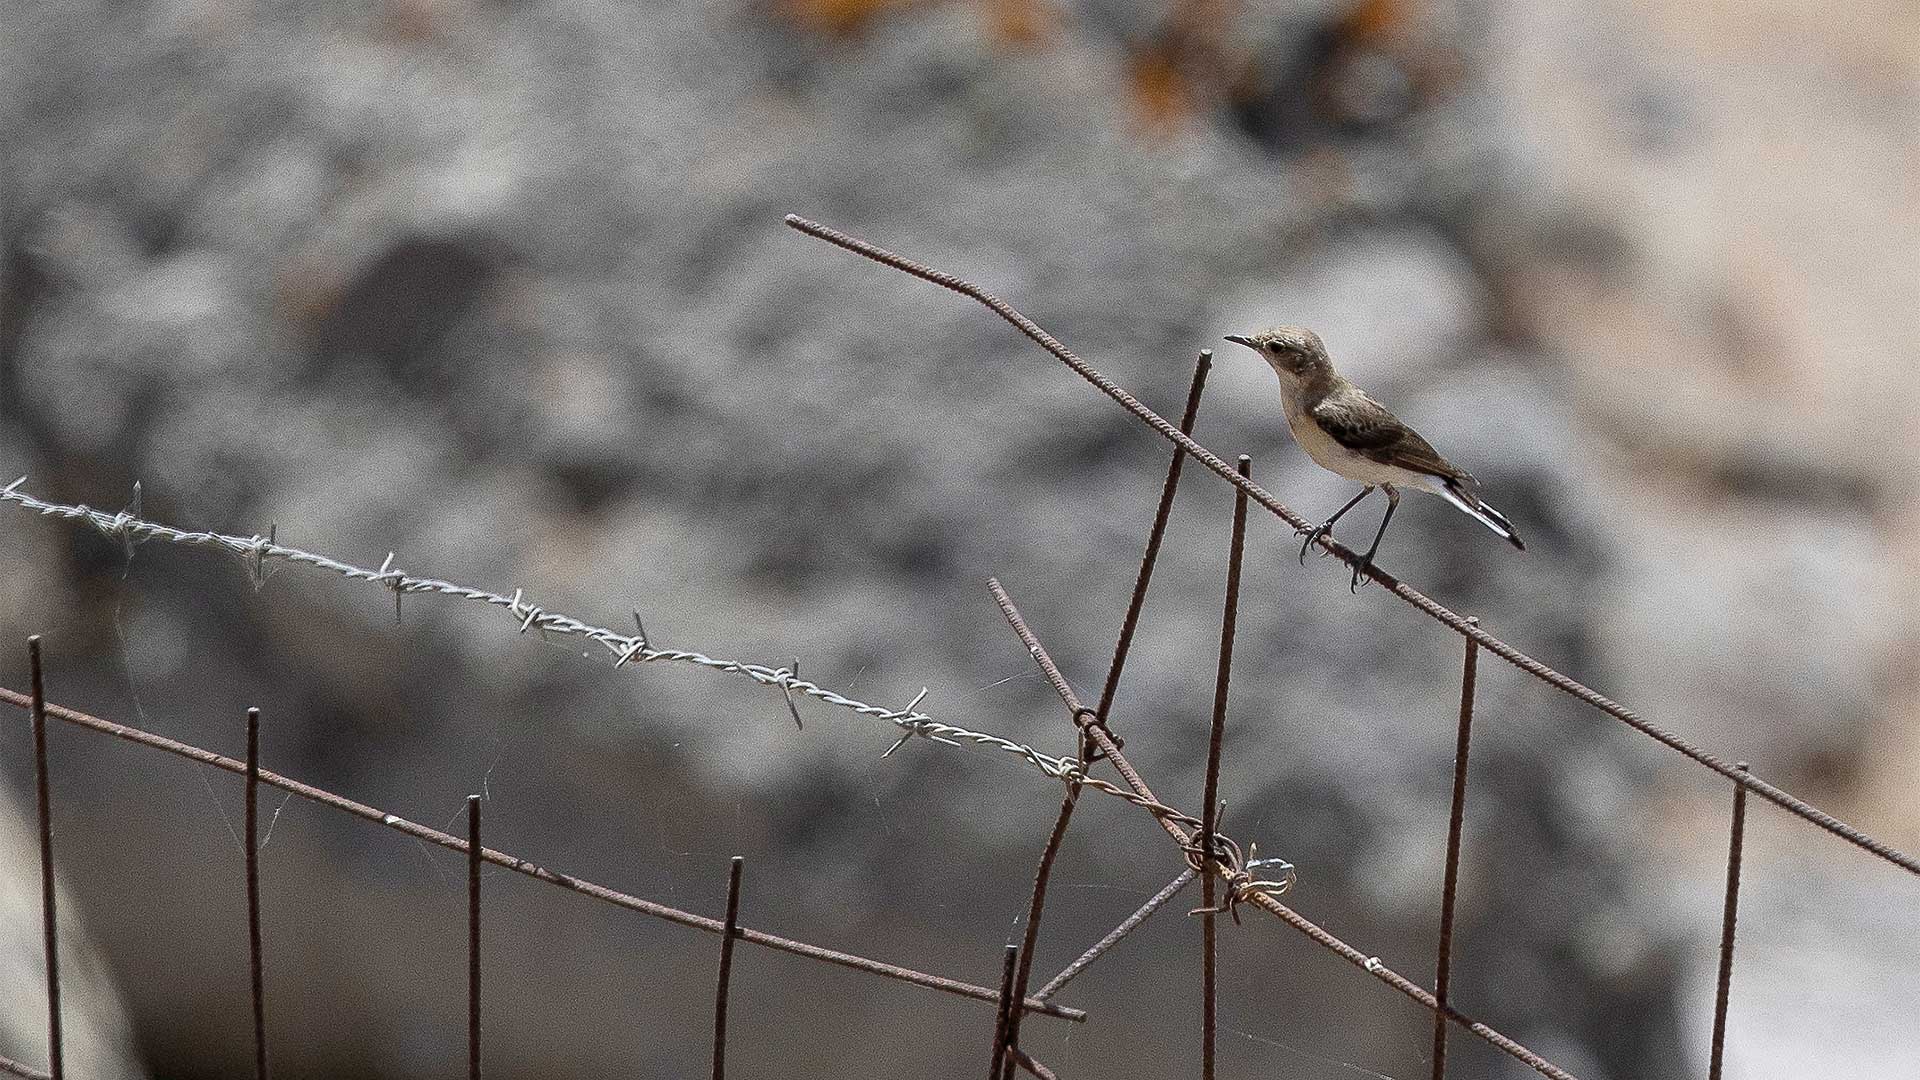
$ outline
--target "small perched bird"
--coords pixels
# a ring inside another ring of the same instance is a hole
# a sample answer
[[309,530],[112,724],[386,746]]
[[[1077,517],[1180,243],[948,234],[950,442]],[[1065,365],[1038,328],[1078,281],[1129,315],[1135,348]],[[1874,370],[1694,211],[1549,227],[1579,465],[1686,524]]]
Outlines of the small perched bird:
[[1478,485],[1471,475],[1448,462],[1424,438],[1335,371],[1320,338],[1309,330],[1281,326],[1249,336],[1229,336],[1225,339],[1253,350],[1269,363],[1280,379],[1284,412],[1292,435],[1313,461],[1332,472],[1365,485],[1362,491],[1324,522],[1308,531],[1301,550],[1302,563],[1309,546],[1378,487],[1384,490],[1390,502],[1372,544],[1355,570],[1351,587],[1354,591],[1371,562],[1400,499],[1399,486],[1435,493],[1521,550],[1525,549],[1510,520],[1478,497]]

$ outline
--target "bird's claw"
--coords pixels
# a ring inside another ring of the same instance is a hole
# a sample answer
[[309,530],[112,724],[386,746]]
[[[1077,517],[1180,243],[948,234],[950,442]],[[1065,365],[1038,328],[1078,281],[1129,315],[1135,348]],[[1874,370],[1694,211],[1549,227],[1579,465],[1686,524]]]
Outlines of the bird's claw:
[[1371,570],[1371,559],[1369,558],[1354,565],[1352,579],[1350,586],[1350,594],[1356,594],[1359,587],[1367,580],[1367,572]]
[[1316,541],[1330,532],[1331,522],[1316,525],[1305,531],[1305,539],[1300,550],[1299,557],[1300,565],[1304,566],[1304,560],[1309,549],[1314,545]]

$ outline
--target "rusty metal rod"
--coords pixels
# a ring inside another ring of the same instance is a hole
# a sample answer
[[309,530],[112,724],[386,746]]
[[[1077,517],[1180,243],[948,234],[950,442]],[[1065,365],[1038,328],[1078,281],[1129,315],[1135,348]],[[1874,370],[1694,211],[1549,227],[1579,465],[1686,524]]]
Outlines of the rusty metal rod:
[[1008,1057],[1011,1009],[1012,994],[1019,949],[1017,945],[1006,945],[1004,952],[1003,970],[992,1055],[990,1061],[989,1080],[999,1080],[1004,1074],[1004,1061]]
[[1057,1075],[1049,1068],[1026,1052],[1017,1048],[1012,1052],[1019,1066],[1038,1080],[1058,1080]]
[[[992,989],[743,927],[739,939],[752,944],[984,1002],[998,1002],[998,993]],[[492,849],[481,850],[484,861],[619,907],[717,935],[724,930],[723,922],[633,896],[581,878],[548,869],[520,857]],[[263,769],[259,781],[300,797],[463,854],[468,846],[463,839]],[[244,774],[244,763],[192,745],[55,704],[46,705],[46,714],[54,719],[236,774]],[[1029,998],[1021,1004],[1028,1012],[1084,1023],[1086,1012]],[[29,708],[29,697],[0,687],[0,703]]]
[[[1077,722],[1090,713],[1026,623],[1010,596],[998,580],[990,577],[988,585],[1002,613]],[[1150,803],[1165,807],[1124,756],[1116,756],[1117,742],[1097,723],[1083,723],[1082,728],[1095,738],[1137,797]],[[1154,813],[1154,818],[1175,842],[1185,848],[1192,838],[1170,813]]]
[[[1176,448],[1171,457],[1148,538],[1116,646],[1095,711],[1103,723],[1107,720],[1138,623],[1168,523],[1187,455]],[[1212,349],[1200,351],[1179,426],[1181,432],[1190,434],[1196,422],[1198,409],[1212,360]]]
[[467,797],[468,838],[466,843],[468,908],[468,1038],[469,1080],[479,1080],[481,1073],[481,895],[480,889],[481,853],[485,850],[481,841],[481,796],[474,794]]
[[735,855],[731,860],[718,971],[714,1018],[713,1055],[712,1080],[723,1080],[727,1031],[727,1018],[734,943],[738,935],[738,919],[744,858]]
[[[1218,820],[1219,781],[1247,522],[1247,500],[1245,492],[1236,490],[1216,677],[1204,787],[1202,821],[1198,845],[1201,852],[1202,908],[1202,1080],[1213,1080],[1215,1073],[1217,1022],[1217,935],[1215,901],[1216,872],[1220,865],[1213,854]],[[1241,455],[1236,468],[1241,476],[1250,476],[1250,457]]]
[[244,859],[249,941],[249,967],[254,1047],[254,1068],[256,1080],[266,1080],[268,1073],[265,1027],[263,960],[259,879],[258,836],[259,736],[260,713],[256,707],[247,710],[247,747],[244,821],[245,855]]
[[[1477,673],[1477,643],[1469,637],[1466,641],[1456,746],[1447,850],[1443,885],[1441,919],[1437,949],[1435,991],[1436,1000],[1443,1008],[1448,1000],[1453,929],[1455,915],[1470,745]],[[1434,1019],[1431,1080],[1444,1080],[1448,1030],[1443,1014],[1436,1011]]]
[[[1611,716],[1797,816],[1909,872],[1920,876],[1920,858],[1895,849],[1778,787],[1740,771],[1719,758],[1654,725],[1631,710],[1510,645],[1372,563],[1362,563],[1359,555],[1327,534],[1317,540],[1321,547],[1440,623],[1469,638],[1522,671]],[[1259,485],[1237,475],[1231,466],[1118,386],[1015,308],[970,282],[926,266],[819,223],[790,214],[784,220],[792,228],[970,298],[986,306],[1202,465],[1241,489],[1254,501],[1303,534],[1313,526]]]
[[49,1075],[56,1080],[64,1080],[64,1070],[56,896],[46,722],[48,711],[44,690],[41,637],[34,634],[27,639],[29,657],[31,697],[27,704],[30,710],[36,783],[38,840],[40,849],[43,934],[48,1015]]
[[[1438,1011],[1483,1039],[1553,1080],[1578,1080],[1571,1074],[1512,1038],[1447,1006],[1442,1006],[1431,993],[1297,913],[1266,890],[1253,889],[1241,900],[1263,909],[1320,944],[1430,1010]],[[988,582],[1007,620],[1068,707],[1078,716],[1078,699],[997,580]],[[1088,724],[1083,728],[1098,743],[1139,799],[1152,803],[1160,803],[1101,724]],[[1167,815],[1155,813],[1155,819],[1183,851],[1191,847],[1191,836]],[[1227,878],[1226,867],[1216,866],[1215,875]]]
[[1033,995],[1038,1000],[1048,1000],[1085,969],[1135,930],[1197,877],[1197,872],[1189,867],[1131,914],[1098,942],[1071,963]]
[[[1044,847],[1035,875],[1013,989],[1013,1000],[1023,1000],[1027,997],[1037,941],[1051,871],[1074,811],[1079,791],[1079,784],[1069,782],[1062,804]],[[1006,1044],[1009,1049],[1018,1049],[1021,1026],[1021,1011],[1011,1011],[1007,1025]],[[1003,1055],[1001,1080],[1010,1080],[1015,1063],[1014,1054]]]
[[[1721,1080],[1727,1017],[1729,1007],[1743,848],[1747,788],[1735,786],[1730,833],[1726,888],[1710,1058],[1709,1080]],[[1744,761],[1735,766],[1743,771],[1748,767]]]

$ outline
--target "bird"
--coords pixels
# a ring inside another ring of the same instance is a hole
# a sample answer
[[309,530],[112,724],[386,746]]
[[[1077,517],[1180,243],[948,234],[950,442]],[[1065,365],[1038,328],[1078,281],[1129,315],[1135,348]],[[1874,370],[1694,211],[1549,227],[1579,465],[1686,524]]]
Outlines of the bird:
[[1317,465],[1363,485],[1363,490],[1324,522],[1307,530],[1300,556],[1303,565],[1307,549],[1378,487],[1388,495],[1388,506],[1371,546],[1354,567],[1350,591],[1356,591],[1371,563],[1400,499],[1400,487],[1436,494],[1522,551],[1526,549],[1511,520],[1479,497],[1479,486],[1470,474],[1449,462],[1424,438],[1335,370],[1321,338],[1311,330],[1282,326],[1245,336],[1229,335],[1224,339],[1255,351],[1270,365],[1280,379],[1283,410],[1294,439]]

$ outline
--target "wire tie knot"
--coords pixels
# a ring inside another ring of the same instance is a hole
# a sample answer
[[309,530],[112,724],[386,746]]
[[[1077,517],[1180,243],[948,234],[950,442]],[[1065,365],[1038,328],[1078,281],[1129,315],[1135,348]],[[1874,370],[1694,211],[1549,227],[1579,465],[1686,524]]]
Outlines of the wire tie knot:
[[277,522],[270,522],[269,533],[264,537],[257,534],[250,538],[249,565],[249,578],[255,590],[263,588],[267,577],[264,565],[264,560],[269,550],[276,547]]
[[[1283,894],[1291,888],[1295,880],[1294,867],[1289,861],[1276,858],[1261,859],[1257,857],[1257,843],[1251,844],[1244,857],[1238,843],[1216,830],[1210,834],[1200,833],[1185,848],[1188,865],[1198,873],[1208,873],[1208,860],[1225,870],[1227,891],[1217,906],[1192,909],[1189,914],[1228,914],[1239,925],[1238,907],[1258,893]],[[1277,866],[1281,871],[1277,878],[1263,879],[1256,876],[1254,870]],[[1210,860],[1202,845],[1206,835],[1211,836],[1213,849]]]
[[134,549],[134,540],[133,525],[138,521],[141,510],[142,496],[142,483],[136,480],[133,486],[133,496],[128,506],[116,514],[109,523],[99,526],[103,533],[119,542],[129,560],[133,559]]

